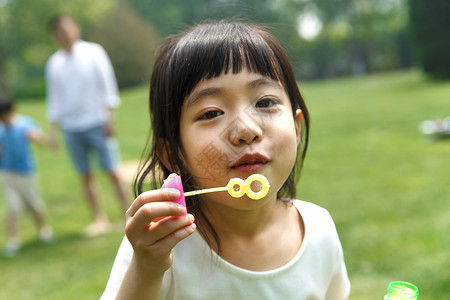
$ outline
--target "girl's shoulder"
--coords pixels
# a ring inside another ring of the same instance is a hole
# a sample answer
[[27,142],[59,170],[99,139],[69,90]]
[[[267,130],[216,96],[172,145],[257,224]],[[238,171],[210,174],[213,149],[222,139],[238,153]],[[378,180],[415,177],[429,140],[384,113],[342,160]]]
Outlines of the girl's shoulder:
[[296,199],[291,201],[296,208],[301,216],[307,231],[309,231],[312,229],[321,231],[322,230],[329,231],[330,229],[333,233],[335,230],[335,225],[333,220],[328,210],[316,204],[309,202],[301,200]]
[[298,210],[300,214],[313,214],[326,215],[330,216],[328,210],[316,204],[302,200],[296,199],[281,199],[281,201],[291,202],[297,209]]

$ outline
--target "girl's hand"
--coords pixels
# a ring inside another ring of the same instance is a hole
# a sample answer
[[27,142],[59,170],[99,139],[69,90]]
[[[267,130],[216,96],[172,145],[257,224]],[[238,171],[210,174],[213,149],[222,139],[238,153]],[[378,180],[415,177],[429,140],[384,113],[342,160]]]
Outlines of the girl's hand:
[[190,214],[184,215],[185,207],[173,202],[180,196],[180,192],[175,189],[164,189],[145,192],[138,196],[132,204],[126,213],[127,220],[125,230],[127,237],[134,249],[134,253],[132,261],[133,267],[138,268],[140,273],[148,279],[162,277],[164,273],[172,264],[172,258],[171,251],[177,243],[187,237],[195,231],[194,217]]

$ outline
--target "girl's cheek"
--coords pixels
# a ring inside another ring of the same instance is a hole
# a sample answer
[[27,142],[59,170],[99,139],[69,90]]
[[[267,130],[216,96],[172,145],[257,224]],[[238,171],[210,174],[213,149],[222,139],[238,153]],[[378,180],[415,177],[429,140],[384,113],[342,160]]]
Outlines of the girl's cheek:
[[227,154],[219,147],[212,141],[198,148],[195,154],[191,157],[190,162],[190,168],[195,176],[200,179],[200,178],[214,184],[218,183],[219,178],[223,177],[226,174],[229,161]]

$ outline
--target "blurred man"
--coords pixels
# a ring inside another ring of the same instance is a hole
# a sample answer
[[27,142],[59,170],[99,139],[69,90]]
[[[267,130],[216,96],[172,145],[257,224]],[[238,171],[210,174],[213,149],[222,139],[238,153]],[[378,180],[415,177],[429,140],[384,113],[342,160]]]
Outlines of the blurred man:
[[86,234],[91,237],[107,232],[110,226],[106,216],[100,206],[97,189],[94,183],[89,156],[92,152],[96,154],[103,170],[108,173],[124,212],[128,206],[128,197],[119,179],[117,169],[118,163],[116,155],[118,150],[113,138],[113,112],[120,104],[117,84],[112,66],[108,56],[103,48],[97,44],[80,40],[81,30],[75,21],[69,16],[63,15],[54,17],[49,24],[52,35],[61,48],[48,59],[46,67],[47,99],[47,116],[51,123],[50,134],[50,143],[56,149],[58,145],[58,127],[62,130],[64,137],[75,167],[80,175],[84,191],[94,218],[93,223],[86,228]]

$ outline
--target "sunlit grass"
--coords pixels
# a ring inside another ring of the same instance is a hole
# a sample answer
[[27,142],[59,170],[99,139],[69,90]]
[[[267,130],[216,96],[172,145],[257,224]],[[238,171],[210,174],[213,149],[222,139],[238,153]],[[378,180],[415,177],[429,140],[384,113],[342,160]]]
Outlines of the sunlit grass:
[[450,225],[450,177],[448,170],[450,163],[450,141],[443,141],[432,144],[427,143],[418,128],[420,122],[428,118],[449,116],[450,82],[430,82],[418,72],[400,72],[357,78],[305,84],[304,94],[310,106],[313,121],[311,137],[311,146],[299,188],[300,197],[328,208],[335,220],[343,244],[348,269],[352,284],[352,299],[382,299],[390,280],[406,280],[419,285],[422,299],[449,299],[450,239],[448,233]]

